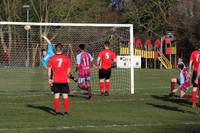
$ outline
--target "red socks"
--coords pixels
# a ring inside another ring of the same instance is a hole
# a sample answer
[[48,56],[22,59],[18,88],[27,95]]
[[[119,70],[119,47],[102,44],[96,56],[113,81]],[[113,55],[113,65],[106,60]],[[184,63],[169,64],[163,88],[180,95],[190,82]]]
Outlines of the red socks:
[[175,90],[176,83],[177,82],[171,82],[171,92],[173,92],[174,88]]
[[192,106],[196,106],[196,91],[192,91]]
[[106,92],[109,92],[110,82],[105,82],[106,90]]
[[[68,98],[67,98],[63,100],[64,112],[68,112],[69,102]],[[54,97],[54,105],[55,111],[56,113],[60,112],[59,109],[59,99],[55,99]]]
[[101,93],[104,93],[104,82],[99,82],[99,88]]
[[63,100],[64,112],[68,112],[69,102],[68,98],[67,98]]
[[54,104],[55,112],[58,113],[59,111],[59,99],[55,99],[54,97]]
[[107,92],[109,92],[110,84],[110,82],[103,82],[99,82],[99,86],[101,94],[102,93],[104,93],[104,83],[105,83],[106,91]]

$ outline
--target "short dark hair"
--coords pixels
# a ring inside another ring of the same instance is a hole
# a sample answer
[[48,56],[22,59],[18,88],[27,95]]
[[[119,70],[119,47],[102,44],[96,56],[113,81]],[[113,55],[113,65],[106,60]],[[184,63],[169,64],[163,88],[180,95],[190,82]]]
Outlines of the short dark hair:
[[79,47],[82,51],[83,50],[85,49],[85,44],[80,44]]
[[110,47],[110,42],[109,41],[105,41],[104,44],[104,46]]
[[198,49],[196,50],[200,49],[200,41],[198,41],[196,42],[194,47],[196,48],[194,49]]
[[41,52],[46,51],[46,50],[47,49],[43,48],[42,47]]
[[55,50],[58,51],[63,51],[63,45],[61,43],[57,43],[55,46]]
[[178,68],[182,70],[184,68],[184,64],[183,63],[179,63],[181,64],[178,64]]

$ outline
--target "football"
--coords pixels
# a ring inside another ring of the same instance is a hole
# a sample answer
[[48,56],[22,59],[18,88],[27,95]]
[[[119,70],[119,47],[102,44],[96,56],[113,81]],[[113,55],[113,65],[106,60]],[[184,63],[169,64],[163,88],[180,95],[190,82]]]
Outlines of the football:
[[25,25],[24,28],[26,30],[30,30],[31,28],[31,26],[29,25]]

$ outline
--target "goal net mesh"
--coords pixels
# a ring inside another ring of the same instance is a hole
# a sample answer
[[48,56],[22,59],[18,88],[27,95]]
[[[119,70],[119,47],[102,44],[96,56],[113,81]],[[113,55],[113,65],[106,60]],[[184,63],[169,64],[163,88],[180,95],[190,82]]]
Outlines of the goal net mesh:
[[[130,40],[130,28],[118,27],[99,27],[69,26],[37,26],[29,25],[31,26],[30,30],[25,30],[25,25],[0,25],[0,61],[1,71],[7,71],[12,72],[30,70],[26,72],[33,72],[30,74],[34,74],[35,70],[41,70],[36,73],[44,73],[38,75],[44,77],[40,81],[47,83],[43,83],[43,88],[41,89],[38,81],[31,81],[31,88],[29,89],[33,91],[42,90],[50,91],[47,89],[43,89],[48,87],[47,80],[47,71],[41,65],[41,49],[47,47],[47,44],[44,39],[41,38],[41,35],[46,35],[50,39],[52,44],[61,43],[64,45],[64,54],[68,55],[71,59],[72,65],[72,74],[75,69],[75,61],[76,55],[80,52],[78,48],[79,44],[86,44],[86,51],[90,53],[94,57],[94,61],[96,62],[98,54],[103,48],[104,41],[109,41],[111,45],[110,49],[114,51],[118,57],[120,54],[120,48],[125,47],[129,48]],[[130,68],[113,68],[112,70],[110,91],[111,93],[130,94],[131,84],[131,79]],[[91,82],[92,88],[94,92],[99,92],[98,85],[98,69],[91,68],[91,74]],[[78,90],[78,88],[72,80],[70,83],[72,90]],[[38,78],[36,77],[29,80],[37,80]],[[38,83],[38,85],[33,85],[36,84]]]

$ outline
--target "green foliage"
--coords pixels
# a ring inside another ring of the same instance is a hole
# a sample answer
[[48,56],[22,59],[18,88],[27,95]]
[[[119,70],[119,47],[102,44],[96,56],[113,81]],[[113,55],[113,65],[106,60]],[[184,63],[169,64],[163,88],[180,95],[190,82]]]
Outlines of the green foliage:
[[172,14],[173,10],[176,6],[176,1],[174,0],[149,0],[144,2],[138,1],[130,1],[130,3],[128,5],[125,13],[127,20],[128,23],[133,23],[136,30],[136,34],[143,34],[144,32],[148,33],[146,35],[150,32],[156,36],[162,36],[168,29],[171,25],[169,25],[169,20]]
[[22,18],[21,17],[22,1],[16,0],[1,0],[0,3],[0,20],[3,21],[18,21]]

